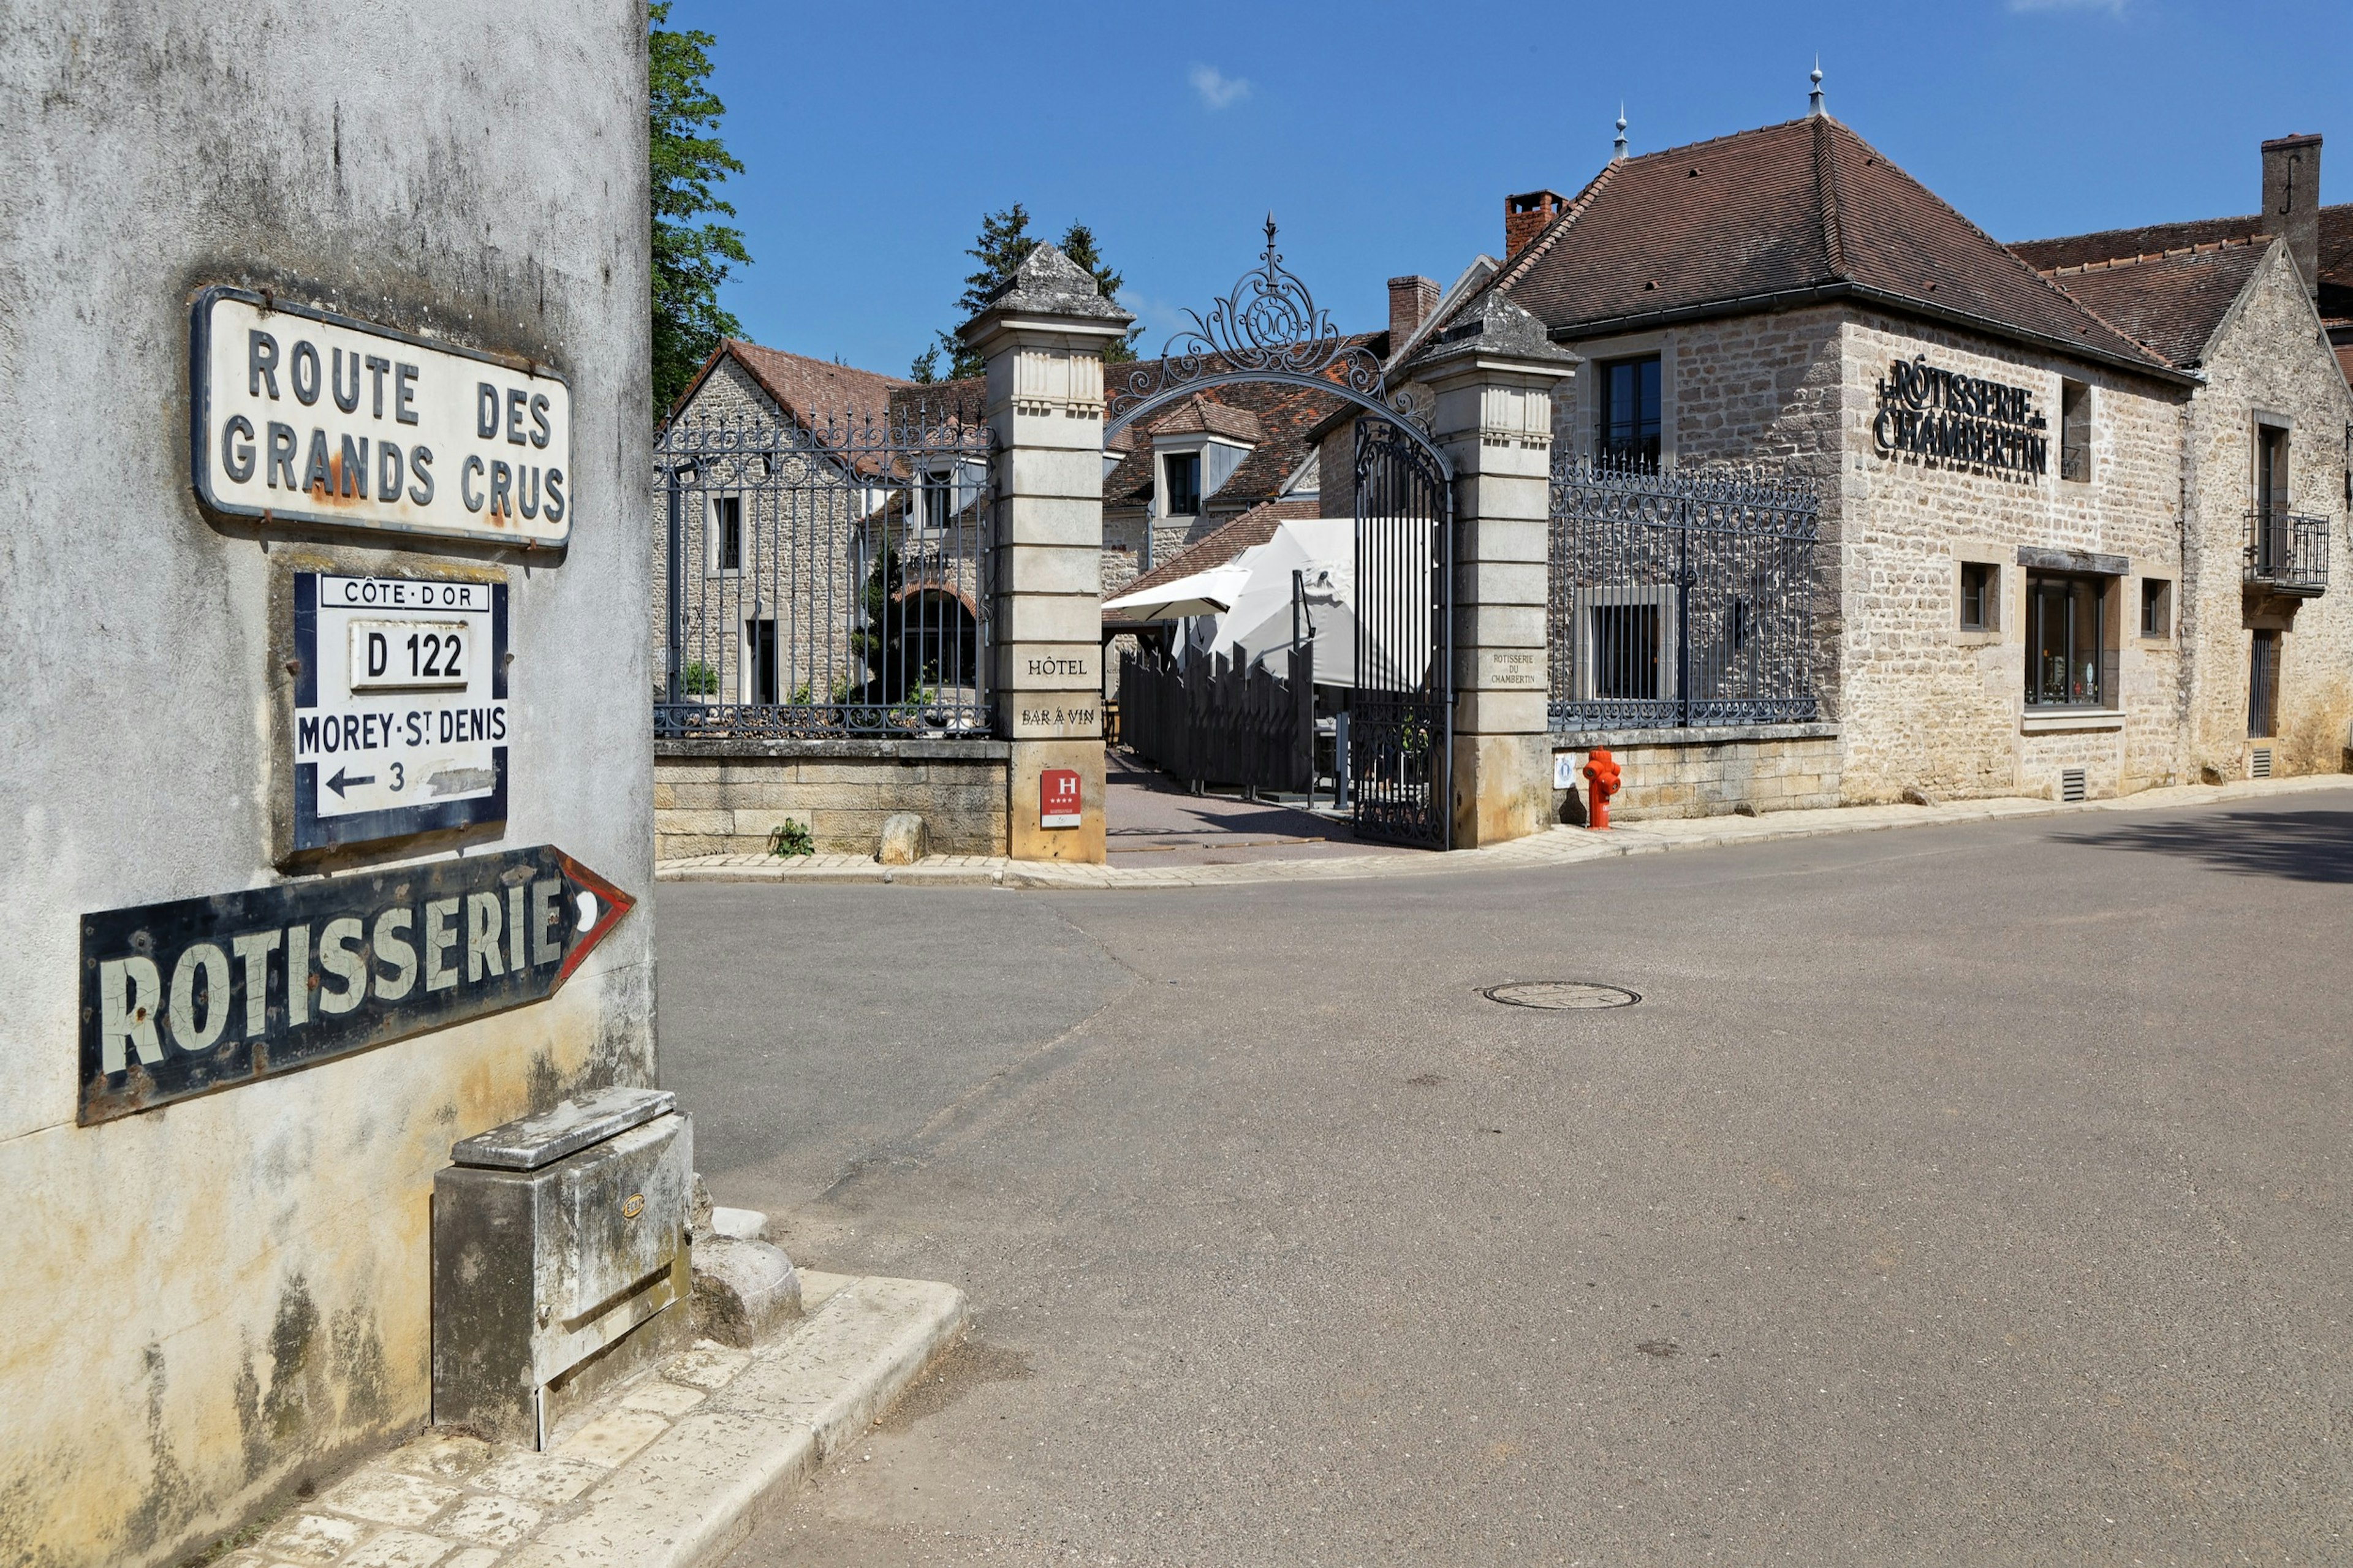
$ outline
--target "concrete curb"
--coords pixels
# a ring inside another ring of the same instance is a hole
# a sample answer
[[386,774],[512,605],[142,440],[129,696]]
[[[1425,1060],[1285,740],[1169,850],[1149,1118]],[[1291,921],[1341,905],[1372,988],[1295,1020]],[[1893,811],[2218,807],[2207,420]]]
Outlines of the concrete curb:
[[661,881],[1008,888],[1049,890],[1124,890],[1427,876],[1581,862],[1609,858],[1809,838],[1899,828],[2107,813],[2178,809],[2353,786],[2353,775],[2316,774],[2283,779],[2160,788],[2116,798],[2070,804],[2021,797],[1968,800],[1931,806],[1882,805],[1799,811],[1751,818],[1726,816],[1657,820],[1624,825],[1604,835],[1563,826],[1507,844],[1443,855],[1366,855],[1163,868],[1018,862],[1000,858],[963,858],[954,864],[886,868],[844,856],[822,864],[778,864],[746,856],[659,863],[656,878]]
[[934,1356],[960,1337],[969,1319],[965,1297],[951,1285],[865,1278],[839,1289],[771,1356],[755,1355],[749,1367],[605,1482],[587,1508],[503,1562],[500,1568],[691,1568],[716,1563],[750,1535],[766,1511],[848,1442],[863,1434]]
[[968,1323],[965,1296],[949,1284],[875,1278],[858,1279],[801,1270],[806,1316],[779,1335],[745,1352],[702,1342],[600,1399],[589,1418],[542,1453],[436,1428],[364,1463],[214,1568],[696,1568],[719,1562],[824,1461],[860,1436]]

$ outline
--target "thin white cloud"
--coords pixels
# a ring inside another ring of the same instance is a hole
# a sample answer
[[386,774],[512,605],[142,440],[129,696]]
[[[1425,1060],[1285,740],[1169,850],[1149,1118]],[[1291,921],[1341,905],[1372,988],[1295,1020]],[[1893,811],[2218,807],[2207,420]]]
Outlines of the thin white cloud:
[[1249,96],[1253,86],[1247,79],[1228,79],[1216,68],[1203,64],[1193,67],[1188,79],[1198,94],[1205,107],[1211,110],[1220,110]]
[[2121,16],[2132,0],[2007,0],[2008,9],[2014,13],[2026,13],[2061,11],[2099,11]]

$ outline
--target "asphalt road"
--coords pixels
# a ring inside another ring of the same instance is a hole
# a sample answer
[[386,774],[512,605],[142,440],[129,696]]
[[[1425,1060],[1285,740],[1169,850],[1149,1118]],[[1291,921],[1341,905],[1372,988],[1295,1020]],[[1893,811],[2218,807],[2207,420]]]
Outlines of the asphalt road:
[[[934,1563],[2316,1563],[2353,1561],[2353,1158],[2348,1152],[2353,790],[2189,811],[1895,831],[1507,873],[1124,894],[667,885],[659,895],[663,1078],[697,1114],[698,1155],[721,1201],[770,1209],[807,1265],[955,1280],[977,1310],[969,1345],[733,1556],[735,1566]],[[1501,1007],[1480,987],[1541,977],[1613,981],[1643,999],[1613,1012]]]

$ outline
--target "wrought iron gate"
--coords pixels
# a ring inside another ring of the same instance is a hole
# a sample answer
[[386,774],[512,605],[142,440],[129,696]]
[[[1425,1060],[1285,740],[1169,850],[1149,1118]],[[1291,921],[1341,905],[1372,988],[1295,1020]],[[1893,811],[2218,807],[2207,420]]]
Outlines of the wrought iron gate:
[[987,542],[993,468],[989,431],[964,412],[911,402],[881,418],[857,414],[795,420],[681,417],[656,437],[656,500],[665,512],[655,732],[661,739],[816,739],[987,734],[992,727]]
[[1451,847],[1452,725],[1452,537],[1450,487],[1431,454],[1389,423],[1367,420],[1357,425],[1354,469],[1356,507],[1355,550],[1356,637],[1349,737],[1354,826],[1360,837],[1443,849]]
[[1361,338],[1342,334],[1282,261],[1271,215],[1260,265],[1166,342],[1159,359],[1127,367],[1107,380],[1105,437],[1200,390],[1243,382],[1268,382],[1313,390],[1356,405],[1365,416],[1356,426],[1355,562],[1356,629],[1348,752],[1354,826],[1360,837],[1444,849],[1451,847],[1452,551],[1451,470],[1430,434],[1427,415],[1410,391],[1390,388],[1382,361]]

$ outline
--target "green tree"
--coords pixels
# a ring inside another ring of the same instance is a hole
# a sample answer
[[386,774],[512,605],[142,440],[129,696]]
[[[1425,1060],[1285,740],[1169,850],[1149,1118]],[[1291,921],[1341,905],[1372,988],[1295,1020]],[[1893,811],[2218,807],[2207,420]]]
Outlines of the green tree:
[[714,37],[704,31],[665,29],[671,0],[654,0],[649,9],[652,372],[655,416],[665,415],[722,338],[741,332],[741,322],[718,303],[718,289],[733,266],[751,263],[739,229],[708,219],[707,215],[733,217],[734,208],[713,193],[715,185],[744,166],[727,152],[715,132],[724,107],[707,85]]
[[[1114,300],[1124,279],[1101,258],[1092,229],[1081,223],[1073,222],[1062,237],[1060,247],[1071,261],[1092,275],[1103,298]],[[1132,328],[1126,338],[1106,346],[1103,357],[1107,363],[1127,363],[1137,358],[1131,346],[1141,328]]]
[[[965,253],[979,265],[966,277],[965,289],[955,304],[959,323],[975,316],[1041,240],[1029,234],[1029,216],[1023,204],[1017,202],[1004,211],[984,214],[976,242]],[[950,331],[938,332],[935,342],[914,359],[910,374],[918,383],[938,380],[939,358],[944,352],[949,358],[949,376],[959,378],[979,375],[985,368],[983,361]],[[1074,221],[1063,234],[1060,247],[1072,261],[1092,273],[1105,299],[1113,299],[1124,279],[1103,260],[1091,228]],[[1134,359],[1129,339],[1109,346],[1103,357],[1112,363]]]

